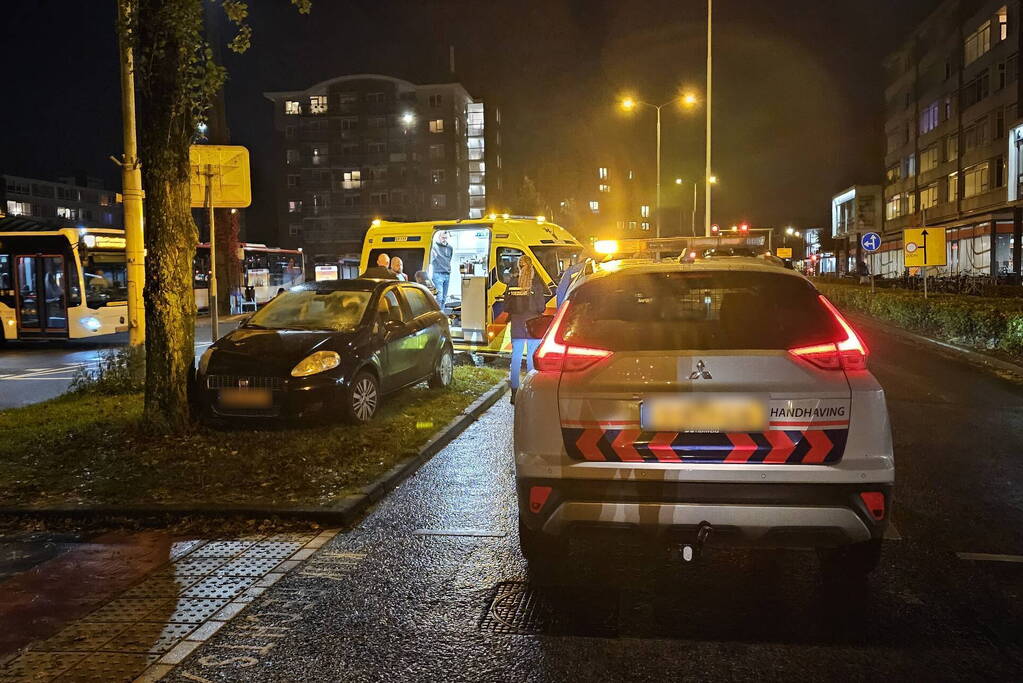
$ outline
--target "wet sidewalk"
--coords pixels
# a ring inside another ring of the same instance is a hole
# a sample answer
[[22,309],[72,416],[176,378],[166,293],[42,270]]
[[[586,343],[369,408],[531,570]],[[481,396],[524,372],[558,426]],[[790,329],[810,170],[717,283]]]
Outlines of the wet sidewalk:
[[318,532],[264,534],[222,539],[176,537],[162,531],[115,532],[88,539],[71,536],[22,535],[0,539],[0,681],[104,681],[156,680],[246,607],[249,603],[337,534],[337,530]]

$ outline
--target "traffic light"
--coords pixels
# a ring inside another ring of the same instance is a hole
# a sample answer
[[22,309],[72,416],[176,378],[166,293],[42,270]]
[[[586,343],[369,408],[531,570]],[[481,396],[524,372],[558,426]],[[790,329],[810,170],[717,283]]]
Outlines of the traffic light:
[[741,233],[745,235],[749,233],[749,225],[745,223],[742,223],[739,227],[740,234]]
[[720,229],[718,225],[716,224],[712,224],[711,227],[711,231],[712,235],[716,235],[718,234]]

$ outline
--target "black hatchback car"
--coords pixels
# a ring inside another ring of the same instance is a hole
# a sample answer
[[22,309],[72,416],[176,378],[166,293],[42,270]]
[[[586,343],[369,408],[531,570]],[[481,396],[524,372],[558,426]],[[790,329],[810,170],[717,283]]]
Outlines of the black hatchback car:
[[316,413],[332,414],[351,422],[366,422],[375,415],[382,396],[425,380],[433,387],[445,387],[452,381],[453,354],[449,324],[432,295],[422,285],[388,280],[359,279],[304,284],[276,297],[236,329],[213,344],[201,358],[196,379],[204,414],[211,417],[300,417]]

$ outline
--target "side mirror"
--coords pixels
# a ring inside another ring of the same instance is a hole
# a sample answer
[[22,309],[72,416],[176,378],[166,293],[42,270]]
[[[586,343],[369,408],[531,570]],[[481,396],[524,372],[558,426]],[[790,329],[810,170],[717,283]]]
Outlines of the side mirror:
[[554,315],[540,315],[526,321],[526,328],[532,338],[540,338],[544,336],[549,329],[554,320]]

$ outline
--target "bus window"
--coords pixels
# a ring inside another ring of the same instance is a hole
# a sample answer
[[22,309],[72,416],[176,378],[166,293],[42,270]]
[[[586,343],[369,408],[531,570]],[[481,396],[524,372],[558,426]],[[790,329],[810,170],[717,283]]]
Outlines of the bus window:
[[13,277],[11,267],[11,260],[9,254],[0,254],[0,297],[6,296],[9,290],[13,290]]
[[506,285],[513,286],[517,284],[519,258],[523,256],[524,252],[520,249],[511,247],[499,247],[497,250],[497,276],[500,281]]
[[581,256],[581,248],[577,246],[553,246],[542,245],[530,247],[542,267],[553,280],[555,284],[560,280],[561,276],[566,269],[577,262]]
[[86,304],[91,308],[97,308],[112,302],[122,302],[127,301],[128,288],[127,283],[127,266],[124,252],[89,252],[82,263]]

